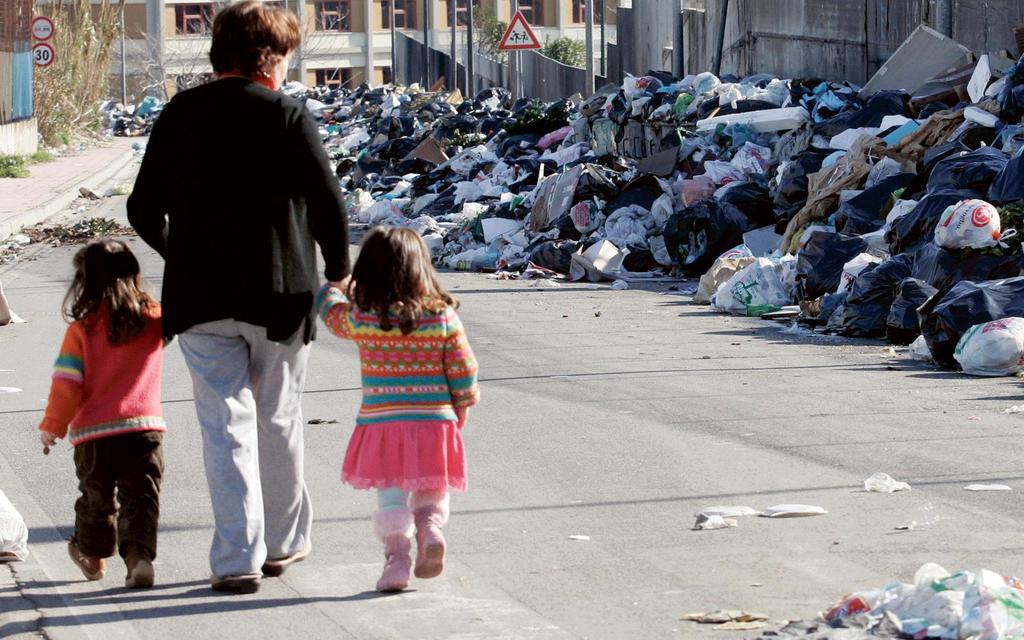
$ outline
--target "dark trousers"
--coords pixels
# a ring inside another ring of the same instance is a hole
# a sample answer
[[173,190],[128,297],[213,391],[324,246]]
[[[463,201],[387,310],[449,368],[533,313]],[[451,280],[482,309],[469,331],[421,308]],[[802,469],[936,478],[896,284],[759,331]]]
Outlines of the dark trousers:
[[83,554],[105,559],[118,551],[123,558],[132,550],[151,559],[156,558],[159,511],[159,494],[163,471],[162,432],[148,431],[100,438],[77,445],[73,451],[81,495],[75,503],[76,518],[74,538]]

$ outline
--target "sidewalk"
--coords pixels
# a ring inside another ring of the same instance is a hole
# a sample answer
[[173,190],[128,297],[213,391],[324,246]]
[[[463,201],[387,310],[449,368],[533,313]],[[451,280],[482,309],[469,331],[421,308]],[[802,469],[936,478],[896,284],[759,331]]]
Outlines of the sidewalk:
[[30,177],[21,179],[11,178],[0,179],[0,241],[17,232],[20,228],[39,223],[58,213],[79,197],[78,189],[84,186],[95,190],[129,164],[134,158],[132,143],[146,140],[138,138],[113,138],[99,146],[88,148],[72,156],[60,157],[51,162],[31,165]]

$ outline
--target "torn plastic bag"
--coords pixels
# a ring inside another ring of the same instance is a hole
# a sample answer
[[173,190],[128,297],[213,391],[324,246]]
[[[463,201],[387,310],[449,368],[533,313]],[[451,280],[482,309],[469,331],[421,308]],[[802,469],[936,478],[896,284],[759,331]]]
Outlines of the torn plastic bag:
[[843,320],[843,335],[862,337],[880,337],[886,333],[886,321],[901,282],[910,276],[913,261],[908,255],[898,255],[887,260],[872,269],[862,272],[855,281],[845,306]]
[[876,231],[884,225],[883,213],[894,192],[907,186],[914,178],[915,174],[909,173],[901,173],[886,178],[872,187],[866,189],[859,194],[841,204],[835,215],[835,225],[837,230],[843,233],[860,235]]
[[756,182],[746,182],[738,184],[734,184],[724,191],[718,199],[720,203],[732,204],[745,214],[755,227],[760,227],[774,224],[774,213],[770,196],[767,190]]
[[963,200],[980,197],[979,193],[969,190],[942,190],[927,195],[919,201],[916,207],[909,213],[894,221],[886,237],[892,255],[914,251],[925,244],[930,244],[934,236],[935,227],[946,208]]
[[530,254],[530,262],[540,267],[562,274],[568,274],[570,271],[573,254],[579,249],[579,242],[569,240],[545,241],[533,248]]
[[1001,234],[1000,213],[989,203],[982,200],[972,199],[952,205],[945,210],[936,226],[934,238],[935,244],[943,248],[956,250],[969,248],[982,249],[998,246]]
[[964,372],[970,375],[995,377],[1015,375],[1024,370],[1024,318],[1010,317],[972,326],[961,338],[954,352],[954,357]]
[[604,224],[604,237],[618,247],[633,247],[648,248],[647,236],[654,228],[654,220],[649,211],[636,205],[615,210],[607,218]]
[[788,304],[789,300],[778,272],[779,265],[766,258],[757,258],[754,262],[741,270],[720,287],[711,300],[711,306],[713,310],[737,315],[758,316],[775,311]]
[[912,277],[920,279],[940,290],[948,288],[961,281],[982,281],[1014,277],[1020,274],[1024,258],[1019,255],[999,255],[979,250],[950,250],[939,247],[932,242],[920,249],[916,254]]
[[855,256],[844,265],[840,278],[840,282],[836,292],[847,291],[851,291],[854,284],[859,276],[873,269],[881,263],[882,259],[867,253],[862,253]]
[[927,186],[928,194],[941,190],[955,190],[970,189],[985,194],[996,177],[1009,161],[1007,155],[998,149],[991,147],[983,147],[968,153],[949,157],[937,163],[928,180]]
[[993,181],[988,192],[987,200],[994,204],[1004,204],[1024,199],[1024,146],[1022,146],[1006,164]]
[[1000,119],[1008,123],[1019,123],[1024,115],[1024,56],[1023,54],[1016,64],[1006,73],[1007,82],[998,95],[998,101],[1000,105]]
[[891,343],[898,345],[909,345],[920,336],[918,309],[937,293],[938,289],[917,278],[906,278],[900,284],[886,319],[886,336]]
[[954,357],[955,348],[962,336],[974,325],[1009,317],[1024,316],[1024,276],[1006,279],[977,282],[962,281],[946,292],[937,294],[919,309],[921,328],[935,362],[941,366],[956,369],[958,365]]
[[684,206],[689,206],[703,200],[711,199],[716,188],[713,180],[709,176],[701,175],[690,179],[685,179],[680,182],[678,186],[680,200]]
[[619,209],[635,205],[647,210],[651,209],[654,203],[663,193],[661,186],[657,178],[651,175],[643,175],[624,186],[619,194],[608,201],[605,211],[615,211]]
[[816,133],[830,138],[848,129],[867,127],[876,128],[880,126],[883,118],[888,115],[910,116],[909,108],[910,96],[902,91],[879,91],[870,97],[862,108],[855,110],[847,110],[812,126]]
[[732,205],[709,200],[700,202],[672,215],[665,226],[664,233],[666,244],[672,257],[680,262],[685,273],[695,276],[704,274],[718,256],[741,243],[743,234],[753,228],[748,218],[738,209]]
[[813,300],[826,294],[835,292],[839,286],[844,265],[867,248],[866,242],[859,237],[824,231],[817,231],[812,234],[797,255],[796,276],[798,300]]
[[728,257],[724,255],[719,257],[708,271],[701,276],[696,294],[693,299],[694,303],[705,305],[710,304],[712,298],[721,286],[727,282],[737,273],[755,261],[753,256]]

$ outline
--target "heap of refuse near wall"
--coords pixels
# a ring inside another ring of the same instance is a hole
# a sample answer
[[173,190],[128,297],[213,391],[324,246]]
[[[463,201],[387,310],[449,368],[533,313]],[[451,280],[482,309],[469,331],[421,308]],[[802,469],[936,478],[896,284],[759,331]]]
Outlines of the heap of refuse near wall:
[[[588,98],[576,95],[548,105],[527,99],[515,101],[503,89],[488,89],[468,100],[458,93],[426,93],[415,88],[310,89],[292,83],[284,91],[302,99],[321,122],[324,143],[347,195],[351,221],[356,225],[400,225],[418,229],[442,268],[502,273],[500,277],[549,278],[627,283],[667,277],[701,278],[695,299],[719,312],[797,321],[812,329],[851,336],[885,338],[939,364],[982,375],[1006,375],[1021,371],[1024,324],[1007,320],[1024,314],[1021,242],[1024,223],[1024,64],[996,54],[975,58],[947,38],[941,44],[958,64],[917,80],[911,93],[872,78],[867,91],[847,83],[758,75],[740,78],[705,73],[680,79],[661,73],[626,78]],[[907,76],[899,52],[886,64],[889,77]],[[921,27],[907,43],[941,35]]]

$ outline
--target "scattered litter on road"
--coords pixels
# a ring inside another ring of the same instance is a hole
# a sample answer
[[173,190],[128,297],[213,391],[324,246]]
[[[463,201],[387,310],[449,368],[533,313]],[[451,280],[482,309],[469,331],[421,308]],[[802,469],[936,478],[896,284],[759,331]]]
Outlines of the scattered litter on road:
[[759,515],[760,512],[750,507],[744,506],[714,506],[708,508],[702,509],[694,515],[697,517],[717,515],[726,518],[732,518],[746,516],[752,516]]
[[981,492],[984,491],[1010,491],[1014,490],[1010,486],[1001,484],[972,484],[964,487],[964,490],[969,491]]
[[696,521],[693,530],[712,530],[730,528],[734,528],[738,526],[737,520],[733,518],[724,518],[720,515],[712,515],[701,513],[696,516]]
[[762,515],[769,518],[791,518],[806,517],[824,515],[828,513],[825,509],[819,506],[796,504],[781,504],[766,508]]
[[908,483],[897,481],[887,474],[881,472],[877,472],[864,481],[864,491],[869,492],[890,493],[902,491],[908,491],[912,488]]
[[570,535],[569,538],[570,540],[579,541],[590,541],[592,537],[585,535]]
[[767,615],[736,610],[719,610],[714,612],[704,613],[692,613],[682,616],[680,620],[709,625],[714,625],[715,630],[730,631],[754,630],[766,627],[769,619]]
[[0,563],[24,560],[28,554],[28,539],[29,531],[23,518],[4,493],[0,490]]
[[18,393],[22,392],[22,389],[15,387],[8,387],[0,387],[0,394],[11,394]]
[[1005,414],[1013,414],[1024,413],[1024,405],[1014,405],[1002,411]]
[[339,424],[339,421],[334,419],[325,419],[315,418],[307,421],[307,425],[314,425],[335,424]]

